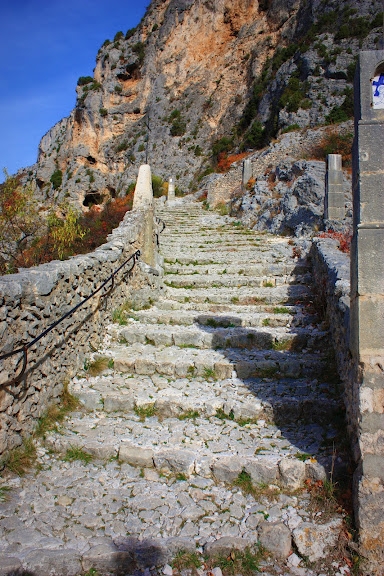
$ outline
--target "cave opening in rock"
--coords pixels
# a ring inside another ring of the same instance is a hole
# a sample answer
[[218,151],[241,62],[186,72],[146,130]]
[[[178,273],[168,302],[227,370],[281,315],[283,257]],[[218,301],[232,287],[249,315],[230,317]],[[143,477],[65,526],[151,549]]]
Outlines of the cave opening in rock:
[[91,192],[87,194],[86,194],[83,202],[83,206],[90,208],[95,205],[99,205],[103,203],[104,198],[103,195],[97,192]]

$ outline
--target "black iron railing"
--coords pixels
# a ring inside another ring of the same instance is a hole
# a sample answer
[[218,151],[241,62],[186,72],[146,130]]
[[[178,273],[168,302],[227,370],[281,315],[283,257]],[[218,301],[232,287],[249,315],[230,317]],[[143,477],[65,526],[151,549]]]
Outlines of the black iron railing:
[[13,378],[5,382],[0,384],[0,388],[7,387],[20,382],[25,372],[28,362],[28,350],[39,341],[82,306],[89,300],[98,293],[111,281],[111,285],[103,296],[105,295],[113,289],[115,276],[119,273],[121,269],[131,262],[132,265],[128,272],[131,272],[135,266],[140,256],[140,250],[138,250],[125,261],[94,291],[48,327],[41,333],[31,341],[19,348],[1,356],[0,357],[0,362],[17,354],[22,354],[23,356],[22,366],[20,372]]

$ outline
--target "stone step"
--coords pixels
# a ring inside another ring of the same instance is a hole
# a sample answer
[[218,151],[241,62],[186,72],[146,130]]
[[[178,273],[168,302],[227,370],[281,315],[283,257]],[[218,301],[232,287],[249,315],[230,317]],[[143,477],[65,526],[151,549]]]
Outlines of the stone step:
[[166,298],[175,300],[182,302],[206,303],[217,304],[252,304],[283,305],[301,303],[305,301],[310,301],[312,297],[312,292],[307,286],[299,285],[286,285],[268,288],[250,287],[245,286],[235,287],[228,287],[211,285],[209,289],[199,288],[192,285],[182,288],[167,285]]
[[208,349],[215,349],[238,348],[266,350],[272,349],[301,351],[305,349],[309,351],[323,349],[328,339],[328,332],[322,331],[312,327],[311,329],[266,326],[261,329],[241,327],[241,319],[228,317],[217,318],[209,317],[202,318],[202,323],[198,326],[179,326],[172,323],[171,327],[163,325],[144,324],[140,322],[131,322],[128,327],[115,327],[110,332],[115,341],[123,341],[128,344],[140,343],[145,344],[151,344],[155,346],[173,346]]
[[[3,505],[2,548],[0,552],[0,563],[5,573],[32,573],[41,576],[90,573],[107,574],[165,574],[165,565],[171,564],[175,557],[188,553],[199,559],[201,566],[208,556],[221,555],[227,558],[233,550],[244,551],[246,546],[254,546],[259,539],[277,559],[268,557],[261,561],[260,568],[267,570],[273,564],[284,564],[294,544],[300,544],[305,531],[310,534],[311,542],[307,555],[315,548],[322,558],[327,556],[326,548],[323,541],[326,533],[328,546],[335,544],[343,522],[342,515],[333,515],[331,522],[319,523],[311,513],[310,494],[304,489],[290,495],[278,490],[277,486],[257,489],[254,494],[242,493],[238,485],[221,483],[195,475],[161,475],[153,468],[140,470],[126,463],[93,461],[87,464],[80,461],[63,461],[62,457],[50,454],[43,448],[38,448],[40,472],[11,480],[12,488],[7,503]],[[298,575],[297,569],[293,572],[285,565],[284,572],[288,576]],[[317,476],[321,469],[315,468]]]
[[248,276],[236,274],[214,274],[212,273],[204,275],[199,273],[193,274],[169,274],[167,268],[164,282],[166,286],[177,287],[209,288],[211,286],[216,287],[220,286],[227,287],[238,287],[242,286],[257,287],[271,287],[298,284],[308,284],[308,280],[307,275],[303,276],[280,275],[276,276],[269,275],[263,276]]
[[194,324],[222,327],[227,327],[231,325],[242,327],[277,327],[306,326],[313,323],[313,317],[303,314],[298,306],[278,306],[274,307],[262,306],[221,305],[213,306],[203,303],[198,306],[190,303],[182,303],[164,299],[148,310],[142,310],[126,312],[126,325],[135,322],[141,322],[147,324],[166,324],[188,326]]
[[298,275],[302,276],[310,271],[310,267],[304,264],[300,266],[292,261],[277,263],[272,262],[268,263],[260,263],[256,265],[251,265],[238,262],[225,265],[219,263],[206,265],[195,262],[186,265],[178,263],[172,264],[166,262],[166,274],[178,274],[182,275],[205,274],[211,274],[215,275],[226,274],[233,274],[256,277],[277,276],[290,276],[294,277]]
[[115,459],[141,469],[154,468],[158,473],[167,475],[172,474],[188,477],[195,475],[205,479],[213,479],[217,482],[233,483],[242,471],[248,474],[255,486],[262,484],[274,484],[289,490],[301,488],[307,478],[325,479],[327,470],[316,460],[302,452],[282,436],[278,428],[262,420],[254,424],[239,425],[236,421],[216,417],[204,418],[197,416],[184,419],[170,417],[163,419],[153,416],[144,419],[110,414],[107,419],[102,413],[73,413],[59,432],[50,432],[44,442],[49,449],[64,454],[75,447],[100,460],[108,461]]
[[277,255],[272,255],[267,252],[261,256],[257,251],[248,252],[247,254],[241,254],[241,258],[238,257],[235,250],[228,251],[218,250],[211,250],[207,252],[200,250],[190,251],[187,246],[183,252],[174,250],[167,252],[162,252],[166,264],[197,265],[205,266],[208,265],[218,265],[224,269],[228,266],[233,265],[239,265],[244,267],[255,266],[273,266],[281,262],[285,265],[293,264],[294,269],[300,273],[304,273],[308,271],[308,267],[307,263],[296,260],[283,258]]
[[111,347],[109,353],[114,360],[114,364],[116,372],[146,375],[158,374],[173,377],[190,377],[199,376],[206,377],[213,376],[218,379],[230,378],[235,370],[239,378],[260,377],[318,377],[327,371],[327,359],[320,353],[296,353],[288,351],[264,350],[252,350],[229,348],[225,350],[192,349],[173,346],[155,346],[137,343],[128,346],[118,345]]
[[[224,419],[246,422],[262,419],[286,426],[293,423],[297,425],[302,420],[324,425],[329,424],[335,414],[340,411],[340,404],[336,401],[333,386],[315,379],[267,378],[257,378],[241,379],[234,377],[222,380],[217,380],[211,377],[196,377],[192,380],[188,378],[167,378],[158,374],[147,376],[140,375],[130,376],[123,374],[118,375],[111,372],[103,376],[72,379],[70,388],[72,393],[77,396],[86,409],[112,413],[131,414],[135,411],[139,413],[149,406],[159,418],[177,417],[181,419],[188,414],[210,417],[220,414]],[[318,453],[318,446],[311,451]]]

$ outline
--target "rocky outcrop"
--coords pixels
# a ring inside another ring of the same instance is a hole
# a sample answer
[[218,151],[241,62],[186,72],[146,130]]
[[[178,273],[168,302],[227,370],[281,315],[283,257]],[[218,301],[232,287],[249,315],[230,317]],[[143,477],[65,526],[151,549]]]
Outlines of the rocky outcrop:
[[[137,165],[144,162],[147,150],[154,172],[166,179],[173,176],[177,185],[185,192],[195,188],[200,175],[209,166],[212,142],[233,132],[235,146],[240,143],[256,119],[266,130],[264,135],[272,135],[285,128],[314,126],[325,121],[328,116],[348,109],[355,57],[360,47],[373,48],[380,32],[380,0],[328,3],[272,0],[268,2],[251,2],[219,0],[153,0],[138,27],[125,33],[118,32],[113,41],[106,41],[97,54],[94,76],[78,79],[76,108],[47,133],[40,143],[38,161],[23,178],[33,182],[39,199],[68,200],[82,208],[124,194],[136,175]],[[61,185],[51,183],[52,174],[58,170],[62,172]],[[342,33],[334,29],[328,22],[340,21]]]

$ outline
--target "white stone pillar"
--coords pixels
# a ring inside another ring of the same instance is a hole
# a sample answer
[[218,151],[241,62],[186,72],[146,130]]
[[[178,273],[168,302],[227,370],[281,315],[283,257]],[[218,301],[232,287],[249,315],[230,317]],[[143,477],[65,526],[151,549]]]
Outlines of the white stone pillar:
[[242,173],[242,184],[243,188],[245,188],[247,184],[252,177],[252,165],[250,157],[243,160]]
[[328,154],[327,161],[326,192],[325,196],[324,217],[331,220],[342,220],[345,216],[345,203],[343,189],[342,158],[340,154]]
[[144,243],[142,250],[141,259],[147,264],[151,266],[155,265],[154,231],[154,208],[151,170],[150,166],[146,164],[140,166],[133,201],[133,210],[141,210],[145,211],[145,232]]
[[175,184],[173,178],[169,178],[168,187],[168,193],[167,197],[168,201],[174,201],[175,199]]

